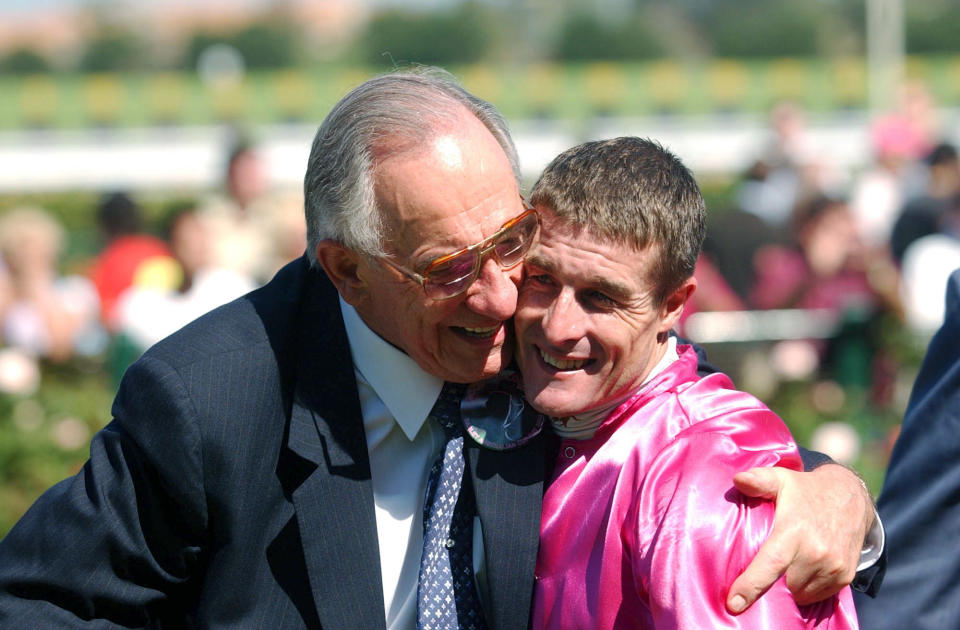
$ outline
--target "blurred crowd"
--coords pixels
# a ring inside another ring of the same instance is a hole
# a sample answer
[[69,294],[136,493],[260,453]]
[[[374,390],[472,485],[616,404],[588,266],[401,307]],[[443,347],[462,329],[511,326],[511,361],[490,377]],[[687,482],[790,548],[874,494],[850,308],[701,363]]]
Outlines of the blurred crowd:
[[[825,376],[840,384],[869,387],[876,402],[889,402],[891,381],[898,366],[878,338],[882,320],[894,321],[921,340],[932,335],[942,321],[947,276],[960,265],[960,165],[955,147],[943,139],[935,106],[923,84],[912,83],[904,86],[895,110],[874,120],[869,131],[872,161],[862,172],[848,173],[832,167],[830,146],[815,146],[808,129],[805,111],[794,103],[781,103],[771,111],[769,141],[735,188],[732,207],[712,210],[707,242],[696,273],[699,284],[686,317],[705,311],[788,311],[795,308],[826,324],[816,339],[785,341],[771,352],[775,370],[795,374],[799,366],[809,366],[803,377]],[[770,316],[760,321],[777,323]]]
[[[940,323],[947,275],[960,264],[960,168],[956,148],[943,140],[937,110],[923,84],[904,86],[896,109],[874,120],[869,132],[873,162],[861,172],[848,173],[831,165],[831,148],[814,144],[805,113],[796,103],[779,103],[770,113],[769,138],[735,186],[730,207],[711,207],[708,239],[696,273],[699,284],[684,319],[706,312],[809,312],[825,323],[823,332],[808,340],[791,339],[769,353],[782,372],[802,377],[827,375],[841,384],[867,386],[882,403],[896,366],[877,341],[877,322],[888,317],[922,337],[932,334]],[[50,213],[35,207],[20,207],[0,215],[0,391],[29,391],[36,383],[39,362],[63,362],[79,356],[105,356],[115,377],[147,347],[205,312],[264,283],[279,267],[302,254],[306,240],[300,193],[277,192],[267,180],[265,165],[254,144],[237,140],[227,153],[222,189],[210,197],[182,203],[165,214],[161,224],[146,229],[134,193],[114,192],[101,197],[97,208],[100,250],[71,275],[60,274],[67,234]]]
[[61,363],[83,357],[102,359],[116,378],[145,349],[202,314],[245,293],[265,282],[283,265],[303,254],[306,241],[301,195],[271,190],[265,174],[265,166],[254,145],[238,141],[228,153],[223,190],[210,197],[174,204],[152,230],[144,225],[142,209],[131,192],[111,192],[100,198],[96,210],[99,250],[70,274],[60,273],[68,234],[52,214],[40,207],[17,207],[0,216],[0,392],[28,394],[36,389],[42,363]]

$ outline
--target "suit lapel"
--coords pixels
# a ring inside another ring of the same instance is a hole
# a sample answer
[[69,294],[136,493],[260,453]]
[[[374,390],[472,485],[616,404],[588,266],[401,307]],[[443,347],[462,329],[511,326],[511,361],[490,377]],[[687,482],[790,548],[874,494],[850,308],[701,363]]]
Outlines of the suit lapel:
[[287,446],[300,460],[300,482],[291,492],[313,599],[322,627],[327,630],[355,628],[385,628],[383,594],[370,467],[352,361],[335,291],[322,274],[310,272],[314,278],[308,282],[307,298],[295,331],[297,363]]
[[[294,329],[296,361],[287,447],[292,455],[281,461],[282,478],[292,480],[288,489],[293,503],[311,591],[321,625],[326,630],[385,629],[385,618],[371,473],[352,361],[335,290],[321,273],[309,271],[304,305]],[[533,590],[543,491],[550,443],[546,435],[515,451],[499,452],[484,449],[467,440],[467,453],[482,529],[490,600],[487,607],[489,626],[497,630],[522,630],[528,626]]]
[[482,524],[485,561],[490,598],[487,613],[491,628],[498,630],[525,629],[528,625],[534,581],[534,572],[538,547],[542,498],[544,489],[546,440],[542,437],[517,450],[501,452],[484,449],[468,441],[467,453],[477,501],[477,511]]

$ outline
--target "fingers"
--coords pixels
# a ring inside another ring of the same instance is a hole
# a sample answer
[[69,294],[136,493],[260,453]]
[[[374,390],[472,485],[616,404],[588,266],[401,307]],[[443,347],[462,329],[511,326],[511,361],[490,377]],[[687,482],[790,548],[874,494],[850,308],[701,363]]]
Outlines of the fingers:
[[840,563],[830,566],[822,562],[819,566],[797,571],[796,577],[792,576],[793,568],[788,569],[786,578],[788,587],[798,605],[806,605],[815,603],[833,596],[852,581],[855,576],[855,571]]
[[807,542],[801,552],[799,541],[794,533],[779,532],[775,530],[758,551],[757,555],[744,572],[735,580],[728,593],[727,606],[732,613],[740,613],[755,602],[785,571],[787,585],[798,605],[811,604],[833,596],[854,579],[856,571],[831,549]]
[[855,578],[855,563],[851,564],[842,550],[826,541],[812,537],[806,537],[803,543],[803,548],[797,550],[797,559],[786,571],[786,583],[798,605],[811,604],[833,596]]
[[795,557],[796,544],[786,540],[784,535],[778,533],[775,528],[770,537],[760,548],[757,554],[745,570],[734,582],[729,591],[726,603],[728,610],[733,613],[740,613],[754,603],[787,569]]
[[757,467],[734,475],[733,481],[737,490],[747,496],[759,498],[774,499],[778,496],[782,486],[782,481],[780,475],[781,469],[770,467]]
[[[796,547],[785,540],[785,535],[778,529],[776,521],[773,531],[746,569],[734,582],[729,590],[726,604],[731,613],[740,613],[751,605],[783,574],[794,559]],[[781,489],[781,481],[776,468],[753,468],[736,474],[733,479],[736,489],[747,496],[759,498],[776,499]]]
[[776,500],[776,512],[772,532],[747,568],[735,581],[728,592],[727,607],[733,613],[741,612],[755,602],[782,574],[786,573],[786,584],[799,605],[805,605],[833,596],[854,579],[863,535],[863,522],[872,519],[872,509],[868,517],[864,517],[864,501],[859,481],[854,474],[840,466],[826,464],[807,474],[779,468],[756,468],[734,475],[734,486],[746,496]]

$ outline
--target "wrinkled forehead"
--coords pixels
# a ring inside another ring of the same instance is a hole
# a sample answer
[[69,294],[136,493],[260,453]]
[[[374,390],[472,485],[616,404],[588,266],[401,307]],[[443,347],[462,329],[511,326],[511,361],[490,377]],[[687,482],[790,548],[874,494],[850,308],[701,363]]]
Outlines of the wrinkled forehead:
[[438,232],[439,226],[448,231],[466,233],[465,238],[476,238],[495,231],[505,222],[523,211],[518,186],[506,154],[490,133],[480,122],[473,119],[474,124],[455,130],[442,130],[403,151],[393,153],[379,162],[374,171],[374,188],[386,235],[402,237],[411,231]]

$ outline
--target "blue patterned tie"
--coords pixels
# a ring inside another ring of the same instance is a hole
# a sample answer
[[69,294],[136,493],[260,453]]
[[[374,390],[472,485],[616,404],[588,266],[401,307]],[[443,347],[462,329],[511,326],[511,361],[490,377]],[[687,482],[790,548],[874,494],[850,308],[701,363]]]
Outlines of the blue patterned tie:
[[473,489],[465,470],[463,450],[463,435],[459,405],[466,386],[453,383],[445,383],[438,400],[430,414],[444,429],[447,441],[445,448],[432,466],[426,489],[424,507],[424,540],[418,587],[417,630],[447,630],[451,629],[484,630],[486,626],[476,589],[472,553],[473,523],[476,510]]

